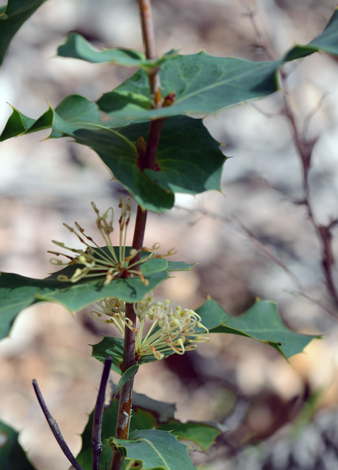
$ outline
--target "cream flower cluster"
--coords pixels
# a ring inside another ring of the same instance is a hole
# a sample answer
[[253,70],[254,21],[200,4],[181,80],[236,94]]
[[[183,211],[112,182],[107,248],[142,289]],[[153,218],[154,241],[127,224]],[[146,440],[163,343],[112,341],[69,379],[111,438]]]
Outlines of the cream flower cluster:
[[[167,299],[164,303],[153,301],[153,294],[151,293],[142,301],[134,304],[134,311],[139,321],[137,329],[133,327],[130,320],[125,316],[125,303],[115,298],[110,298],[104,299],[97,303],[96,309],[91,312],[92,316],[107,323],[112,323],[124,337],[125,327],[132,329],[135,334],[135,353],[138,358],[152,355],[159,360],[165,357],[166,352],[173,352],[182,355],[187,351],[195,349],[198,343],[206,342],[210,339],[204,335],[208,333],[208,329],[201,323],[201,318],[197,313],[190,309],[183,309],[179,306],[170,309],[170,303]],[[151,325],[144,336],[147,321],[151,321]],[[110,318],[106,320],[101,320],[102,315],[106,315]],[[197,327],[201,332],[196,332]]]
[[[89,236],[85,234],[85,230],[75,221],[76,230],[66,224],[62,224],[72,233],[75,234],[78,239],[86,248],[84,249],[76,249],[67,247],[64,243],[52,240],[54,244],[73,253],[73,256],[55,251],[47,251],[58,257],[62,256],[68,259],[68,262],[58,258],[53,258],[49,261],[55,265],[80,265],[70,277],[66,275],[59,275],[57,280],[62,281],[75,283],[81,279],[85,278],[105,277],[104,284],[106,287],[113,279],[120,278],[127,278],[133,275],[139,276],[144,284],[148,286],[148,281],[143,277],[142,270],[137,267],[155,255],[155,251],[159,248],[159,244],[155,244],[152,249],[143,248],[142,250],[131,249],[127,256],[126,251],[126,245],[127,231],[130,220],[131,210],[131,200],[129,197],[125,203],[123,196],[121,198],[119,206],[121,213],[119,220],[119,246],[114,248],[111,236],[113,232],[114,211],[110,207],[102,216],[93,201],[92,204],[93,209],[96,214],[96,225],[105,243],[106,247],[101,247]],[[139,260],[137,256],[143,250],[149,252],[149,255]],[[170,250],[166,256],[174,254],[176,250]]]

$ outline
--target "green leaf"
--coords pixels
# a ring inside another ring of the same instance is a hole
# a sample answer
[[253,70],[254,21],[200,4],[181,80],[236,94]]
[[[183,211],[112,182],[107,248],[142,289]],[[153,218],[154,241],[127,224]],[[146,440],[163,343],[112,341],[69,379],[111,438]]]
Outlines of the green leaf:
[[170,106],[164,108],[151,110],[151,99],[147,74],[144,70],[139,71],[112,92],[104,94],[97,102],[101,110],[114,117],[143,118],[164,117],[194,113],[210,114],[235,104],[269,95],[278,89],[276,74],[281,61],[265,62],[254,62],[242,59],[214,57],[203,52],[197,54],[189,55],[179,55],[164,63],[160,70],[161,85],[163,97],[174,91],[176,97],[174,103]]
[[[0,141],[4,141],[12,137],[22,134],[26,134],[43,130],[48,128],[52,128],[54,119],[54,113],[58,113],[59,116],[70,124],[91,122],[89,123],[97,124],[101,122],[99,109],[95,103],[88,99],[79,95],[69,95],[56,107],[55,111],[50,105],[48,110],[41,116],[35,120],[24,115],[16,109],[12,107],[13,110],[0,137]],[[56,130],[52,129],[51,137],[59,137],[64,135]]]
[[[35,279],[9,273],[1,273],[0,280],[0,338],[7,336],[18,314],[24,309],[38,302],[51,302],[60,304],[73,313],[105,297],[117,297],[129,302],[140,301],[151,290],[170,276],[166,270],[146,274],[145,278],[149,281],[148,287],[144,285],[139,277],[134,277],[126,279],[113,279],[107,287],[103,285],[104,279],[94,280],[84,278],[75,283],[57,281],[57,277],[61,274],[70,276],[74,272],[75,266],[70,266],[44,279]],[[146,270],[146,262],[143,266]],[[154,266],[152,261],[153,270]]]
[[97,126],[69,123],[63,120],[55,113],[53,125],[53,130],[73,137],[76,142],[90,147],[95,150],[114,175],[134,196],[139,205],[145,209],[160,212],[169,209],[174,205],[174,192],[194,194],[213,189],[220,190],[220,184],[223,165],[226,158],[219,149],[219,143],[214,140],[204,126],[202,121],[183,116],[173,119],[169,119],[164,122],[161,139],[156,158],[157,171],[147,170],[141,172],[138,166],[138,155],[136,146],[137,140],[140,135],[147,139],[149,131],[149,123],[126,125],[122,127],[113,120],[107,121]]
[[26,116],[13,107],[12,108],[12,113],[7,122],[0,137],[0,141],[3,141],[12,137],[19,136],[17,135],[24,134],[35,122],[35,120]]
[[23,24],[46,0],[8,0],[7,6],[0,8],[0,65],[2,65],[6,52],[12,39]]
[[[113,363],[117,366],[113,370],[121,375],[121,370],[123,359],[123,346],[121,346],[122,354],[120,348],[120,339],[112,336],[105,336],[100,342],[92,346],[92,356],[99,360],[100,362],[104,363],[106,357],[111,355]],[[153,355],[141,357],[138,363],[140,365],[158,361]],[[164,359],[175,353],[171,350],[164,352]]]
[[216,427],[206,423],[194,422],[190,421],[183,423],[175,419],[171,419],[168,423],[157,426],[157,430],[164,430],[169,431],[179,440],[189,441],[197,444],[205,453],[215,442],[215,438],[222,432]]
[[[129,121],[140,119],[148,121],[155,116],[173,116],[190,113],[211,113],[243,101],[259,98],[278,90],[276,74],[283,62],[321,50],[334,54],[338,53],[337,12],[335,12],[324,32],[305,46],[296,46],[280,60],[268,62],[254,62],[238,59],[214,57],[202,52],[198,54],[184,56],[178,55],[163,63],[160,71],[163,95],[174,92],[176,96],[174,103],[164,108],[151,110],[151,99],[147,73],[142,69],[112,92],[104,95],[98,102],[99,108],[115,118],[100,123],[98,110],[95,104],[79,96],[67,97],[55,110],[51,108],[33,124],[31,119],[14,110],[1,136],[1,140],[26,132],[31,132],[52,126],[52,137],[71,136],[77,142],[88,146],[95,150],[114,175],[135,198],[140,206],[159,213],[169,209],[174,205],[174,192],[195,194],[212,189],[219,190],[222,167],[225,159],[215,142],[203,127],[201,121],[185,117],[165,120],[155,170],[140,171],[138,167],[138,153],[136,143],[139,135],[147,139],[150,122],[134,123]],[[79,110],[82,105],[88,106],[89,112],[82,115]],[[71,40],[84,44],[80,36],[73,35]],[[95,56],[103,52],[94,51]],[[116,120],[116,116],[121,116],[122,120]],[[85,51],[89,48],[86,42]]]
[[268,301],[257,301],[252,308],[243,314],[237,317],[232,317],[227,314],[218,303],[211,299],[209,299],[195,311],[201,316],[201,323],[208,328],[211,333],[224,333],[241,335],[267,343],[281,353],[284,357],[288,358],[303,351],[305,347],[310,341],[319,336],[313,336],[294,333],[286,327],[279,316],[276,304]]
[[181,261],[168,261],[168,271],[183,271],[192,270],[196,265],[196,263],[192,264],[189,264],[185,262]]
[[326,52],[333,55],[338,55],[338,10],[336,9],[333,14],[326,27],[323,33],[318,36],[314,39],[307,45],[297,45],[292,49],[284,55],[283,61],[289,61],[304,57],[313,53],[321,51]]
[[[151,398],[144,394],[140,394],[132,391],[133,413],[130,430],[151,429],[156,427],[159,425],[168,423],[170,420],[174,419],[174,415],[176,410],[176,405],[172,403],[163,402]],[[147,412],[147,416],[143,414]]]
[[124,344],[124,339],[115,337],[108,337],[110,341],[103,341],[107,338],[105,338],[99,343],[92,346],[92,356],[104,364],[106,357],[112,357],[112,362],[111,369],[117,373],[117,374],[122,375],[122,369]]
[[130,430],[134,430],[151,429],[155,428],[159,430],[170,431],[177,439],[192,442],[198,445],[203,451],[207,451],[214,443],[217,436],[221,433],[216,424],[214,425],[201,422],[197,422],[189,421],[184,423],[174,418],[173,416],[163,420],[159,414],[157,404],[162,402],[153,401],[147,397],[143,400],[139,399],[143,396],[136,394],[135,399],[133,394],[133,413]]
[[[135,198],[139,205],[145,209],[160,213],[173,207],[175,192],[194,194],[209,190],[219,190],[223,165],[226,158],[219,149],[219,143],[212,138],[200,119],[194,119],[184,116],[165,120],[156,160],[157,171],[148,170],[141,171],[138,166],[137,140],[140,135],[147,140],[150,123],[132,124],[114,119],[101,122],[97,105],[84,97],[73,95],[66,98],[55,110],[51,108],[32,124],[30,119],[14,110],[1,136],[0,141],[16,135],[37,131],[50,127],[52,128],[52,137],[67,136],[73,137],[76,142],[90,147],[95,150],[114,175]],[[30,128],[24,124],[29,122]]]
[[[130,426],[130,432],[148,429],[158,429],[164,431],[172,431],[172,434],[178,438],[190,441],[195,443],[205,451],[213,444],[215,439],[220,433],[216,425],[194,422],[183,423],[174,418],[175,405],[152,399],[144,395],[133,392],[132,400],[133,404],[133,411]],[[109,408],[106,408],[103,415],[102,434],[103,451],[100,466],[100,470],[104,470],[105,463],[111,460],[112,452],[107,441],[112,435],[116,426],[118,406],[118,399],[113,399]],[[82,447],[77,459],[80,464],[86,470],[91,470],[92,455],[91,438],[92,427],[94,411],[90,414],[88,422],[82,435]]]
[[[227,314],[218,303],[211,299],[209,299],[195,311],[201,316],[201,323],[208,329],[210,333],[223,333],[240,335],[266,343],[275,349],[286,358],[290,357],[301,352],[312,339],[320,337],[298,334],[293,332],[287,328],[279,317],[277,307],[275,303],[267,301],[257,301],[253,307],[243,314],[237,317],[232,317]],[[116,344],[117,338],[107,336],[103,338],[101,342],[93,346],[93,351],[92,356],[104,363],[107,354],[112,356],[113,360],[118,366],[117,372],[121,374],[120,367],[122,364],[122,352],[118,357],[116,354]],[[153,355],[140,357],[139,365],[158,361]],[[164,359],[175,353],[170,350],[164,353]],[[196,328],[196,333],[205,333],[205,330],[201,328]]]
[[195,470],[188,454],[186,446],[180,443],[173,435],[166,431],[150,430],[137,431],[132,432],[128,440],[111,438],[110,443],[111,447],[116,446],[122,455],[125,455],[127,460],[142,462],[141,466],[142,470]]
[[125,384],[126,383],[136,374],[139,368],[139,365],[137,364],[132,366],[123,373],[118,383],[117,389],[116,393],[118,393]]
[[[117,297],[128,302],[140,301],[144,296],[162,282],[169,277],[169,272],[177,270],[187,270],[194,266],[183,262],[168,262],[165,258],[155,257],[149,259],[141,264],[142,273],[149,283],[147,287],[138,276],[125,279],[113,279],[108,286],[104,286],[105,275],[101,278],[83,278],[75,283],[61,281],[57,280],[60,275],[70,278],[80,265],[67,266],[44,279],[34,279],[10,273],[0,273],[0,339],[7,336],[17,316],[21,311],[38,302],[51,302],[61,304],[73,314],[85,307],[106,297]],[[130,254],[131,247],[126,247],[126,256]],[[142,258],[149,256],[149,252],[143,251]],[[119,258],[118,247],[114,247],[116,255]],[[107,247],[103,247],[103,251],[107,251]]]
[[217,112],[224,108],[246,101],[266,96],[278,90],[277,71],[284,62],[304,57],[315,52],[323,51],[338,56],[338,11],[336,10],[330,20],[323,33],[318,36],[307,45],[298,45],[293,48],[280,60],[263,62],[255,62],[233,58],[223,58],[211,56],[203,52],[191,55],[179,55],[172,60],[163,64],[160,70],[162,93],[164,97],[171,92],[175,92],[176,98],[172,106],[159,109],[151,109],[151,100],[148,83],[148,78],[145,72],[141,70],[114,90],[103,95],[98,102],[99,107],[108,114],[112,116],[122,116],[133,118],[163,117],[194,113],[202,113],[209,114]]
[[65,44],[61,45],[58,49],[58,56],[81,59],[93,63],[112,63],[123,66],[130,67],[141,67],[147,69],[158,67],[165,61],[177,55],[177,51],[171,51],[160,58],[155,60],[146,59],[146,56],[142,53],[134,50],[124,49],[108,49],[98,50],[91,45],[84,37],[77,33],[71,33],[68,36]]
[[1,470],[33,470],[35,469],[28,459],[24,451],[18,441],[19,434],[11,427],[4,423],[5,422],[0,421],[0,454]]

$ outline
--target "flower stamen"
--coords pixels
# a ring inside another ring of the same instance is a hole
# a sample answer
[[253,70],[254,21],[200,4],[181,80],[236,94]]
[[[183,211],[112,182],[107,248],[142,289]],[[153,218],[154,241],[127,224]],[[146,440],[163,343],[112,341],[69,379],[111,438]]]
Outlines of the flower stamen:
[[[123,325],[131,329],[135,334],[135,353],[138,358],[152,355],[159,360],[165,357],[165,352],[172,352],[182,355],[187,351],[196,349],[198,343],[206,342],[210,339],[204,335],[210,332],[201,322],[201,318],[197,313],[190,309],[183,309],[179,306],[171,309],[169,300],[162,302],[153,301],[153,296],[150,292],[142,302],[134,303],[134,310],[139,322],[139,326],[136,330],[125,316],[125,303],[117,299],[112,298],[104,300],[98,303],[99,310],[95,310],[91,312],[101,321],[102,314],[106,315],[110,318],[106,322],[118,325],[118,329],[121,334]],[[153,321],[144,337],[145,320]]]
[[[138,266],[154,256],[159,256],[154,254],[154,249],[139,249],[141,250],[130,249],[128,254],[126,248],[127,232],[131,217],[131,199],[128,197],[125,202],[123,195],[120,200],[119,206],[121,213],[119,220],[119,247],[115,248],[112,241],[111,236],[114,231],[113,223],[114,219],[114,211],[111,207],[101,215],[100,211],[92,201],[91,205],[96,215],[96,225],[105,243],[105,247],[100,247],[91,236],[87,235],[78,222],[74,222],[75,228],[71,227],[67,224],[63,224],[70,232],[76,236],[85,249],[77,249],[66,246],[64,243],[53,240],[53,243],[59,247],[72,253],[74,256],[64,253],[56,251],[47,251],[57,257],[51,259],[51,263],[59,266],[80,265],[70,277],[61,273],[58,277],[59,281],[75,283],[84,278],[106,277],[102,285],[107,286],[113,279],[120,278],[127,278],[133,276],[138,276],[145,286],[149,285],[149,281],[144,278],[142,271]],[[147,251],[150,255],[142,257],[139,261],[138,254],[143,251]],[[66,262],[59,258],[60,256],[66,257]],[[160,246],[156,243],[156,249]]]

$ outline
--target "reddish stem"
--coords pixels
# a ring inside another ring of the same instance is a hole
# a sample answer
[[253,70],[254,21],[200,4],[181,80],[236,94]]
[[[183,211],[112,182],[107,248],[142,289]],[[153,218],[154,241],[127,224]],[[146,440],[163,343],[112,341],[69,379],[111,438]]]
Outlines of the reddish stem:
[[[132,405],[132,392],[134,376],[120,390],[119,407],[116,428],[116,438],[123,439],[128,439]],[[145,45],[146,55],[148,59],[156,59],[156,52],[150,0],[139,0],[143,39]],[[161,134],[163,119],[151,120],[146,152],[140,163],[141,171],[147,168],[154,168],[155,160]],[[136,363],[135,352],[135,333],[127,327],[125,331],[123,363],[122,368],[124,372]],[[147,215],[147,211],[138,206],[134,232],[133,245],[133,249],[140,250],[143,245]],[[151,93],[153,100],[153,108],[160,108],[162,104],[160,81],[157,67],[148,74]],[[111,461],[110,470],[122,470],[123,458],[119,452],[115,450]],[[132,303],[126,303],[126,317],[130,320],[135,328],[136,323],[136,317]]]
[[[334,303],[335,308],[338,308],[338,291],[333,278],[333,267],[335,263],[332,246],[332,227],[337,223],[334,221],[325,226],[318,225],[313,212],[310,199],[309,182],[309,171],[310,171],[312,155],[316,139],[309,141],[303,140],[299,131],[295,117],[289,105],[285,95],[284,97],[284,113],[290,123],[293,132],[294,142],[298,151],[302,165],[304,197],[304,203],[307,209],[308,217],[320,241],[322,256],[322,266],[329,293]],[[284,90],[287,90],[285,72],[281,69],[281,77],[284,83]]]
[[[153,60],[157,58],[156,48],[155,43],[155,36],[154,32],[152,15],[151,2],[150,0],[138,0],[141,20],[143,40],[144,42],[146,54],[147,59],[151,59]],[[149,72],[149,80],[151,93],[153,100],[153,107],[157,108],[161,107],[162,102],[160,81],[158,72],[159,68],[158,67]]]
[[[313,149],[317,139],[309,140],[305,138],[305,132],[302,134],[299,130],[294,114],[289,105],[287,97],[288,93],[287,86],[287,74],[282,67],[280,73],[284,91],[284,107],[283,111],[291,126],[295,145],[301,160],[303,181],[304,201],[302,201],[307,209],[309,219],[321,243],[322,266],[328,289],[337,310],[338,307],[338,288],[334,282],[333,269],[335,262],[332,245],[332,227],[338,223],[337,219],[324,226],[319,225],[316,220],[313,211],[310,199],[309,180],[309,173],[311,162]],[[257,43],[266,53],[269,60],[276,60],[275,55],[272,50],[268,47],[263,38],[260,30],[256,22],[256,16],[253,10],[243,2],[241,2],[246,9],[256,34]],[[308,118],[312,117],[309,114]]]

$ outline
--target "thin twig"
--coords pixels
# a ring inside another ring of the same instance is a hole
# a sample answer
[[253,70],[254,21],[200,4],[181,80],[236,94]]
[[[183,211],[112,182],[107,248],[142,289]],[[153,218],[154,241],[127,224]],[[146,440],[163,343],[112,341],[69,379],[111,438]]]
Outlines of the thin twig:
[[[319,137],[310,139],[306,137],[306,133],[309,122],[316,112],[320,107],[325,96],[320,100],[316,109],[311,112],[305,120],[303,131],[300,130],[294,114],[289,104],[288,98],[289,94],[287,80],[288,75],[283,66],[280,71],[281,82],[283,86],[283,109],[281,113],[289,122],[292,131],[294,144],[297,150],[302,166],[302,171],[304,198],[302,202],[307,209],[308,217],[319,240],[321,245],[321,263],[327,286],[328,291],[334,303],[336,309],[338,309],[338,288],[335,284],[333,274],[333,267],[335,263],[332,246],[332,228],[337,223],[336,219],[324,226],[318,224],[315,217],[310,199],[309,178],[309,174],[314,147]],[[267,56],[270,60],[274,60],[275,56],[272,50],[267,45],[263,38],[256,21],[256,14],[243,0],[239,0],[246,9],[256,35],[257,44],[266,52]]]
[[314,298],[307,292],[305,288],[299,280],[286,265],[283,261],[279,258],[264,244],[240,221],[237,217],[225,217],[209,211],[201,209],[190,209],[175,205],[175,208],[192,213],[198,213],[221,221],[225,223],[235,231],[239,231],[247,237],[255,248],[262,254],[273,262],[283,270],[294,284],[295,284],[299,291],[297,293],[320,307],[327,313],[332,316],[336,317],[336,315],[329,307],[319,300]]
[[101,455],[103,447],[101,438],[102,430],[103,410],[104,412],[105,396],[106,388],[112,362],[111,357],[107,357],[105,360],[103,371],[97,398],[93,422],[92,435],[91,443],[93,448],[93,470],[99,470],[100,455]]
[[244,1],[243,0],[239,0],[239,2],[243,7],[246,11],[245,16],[249,17],[256,36],[256,47],[257,47],[263,51],[264,51],[266,55],[269,60],[275,60],[274,54],[271,48],[269,47],[264,39],[256,20],[257,13]]
[[59,428],[57,423],[50,413],[45,402],[36,380],[35,378],[32,382],[34,390],[42,410],[45,416],[51,430],[62,451],[66,457],[76,470],[84,470],[78,463],[69,448],[65,441]]
[[[157,57],[155,41],[155,37],[153,23],[152,15],[151,0],[138,0],[141,19],[142,32],[146,55],[147,59],[156,59]],[[151,94],[153,99],[153,104],[155,108],[161,107],[162,100],[161,95],[161,89],[160,80],[157,67],[148,74],[149,78]]]
[[[332,246],[332,227],[336,224],[335,220],[324,226],[318,224],[315,218],[310,200],[309,178],[309,174],[314,147],[319,137],[308,140],[303,140],[300,134],[296,120],[287,100],[286,95],[284,95],[284,114],[289,121],[292,129],[294,140],[302,165],[304,197],[303,203],[307,209],[308,217],[321,243],[322,261],[322,266],[326,281],[328,290],[334,303],[336,308],[338,308],[338,291],[333,278],[333,267],[335,263]],[[287,91],[287,83],[282,72],[281,77],[284,89]]]

